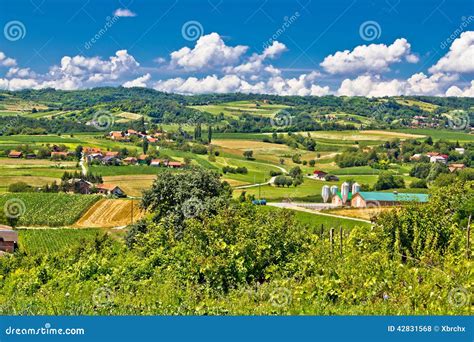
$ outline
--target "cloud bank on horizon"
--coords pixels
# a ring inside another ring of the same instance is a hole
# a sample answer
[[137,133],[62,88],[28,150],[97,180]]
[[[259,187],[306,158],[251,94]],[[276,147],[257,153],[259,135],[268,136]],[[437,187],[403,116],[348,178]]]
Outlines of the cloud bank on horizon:
[[[26,66],[19,65],[13,56],[8,56],[0,50],[0,72],[5,72],[0,78],[0,89],[11,90],[52,88],[70,90],[120,84],[125,87],[149,87],[160,91],[184,94],[217,93],[232,93],[236,92],[285,95],[320,96],[332,94],[337,95],[379,97],[383,96],[414,95],[459,96],[474,97],[474,80],[470,80],[470,84],[462,86],[461,79],[468,80],[474,75],[474,31],[466,31],[454,40],[446,53],[424,72],[418,72],[407,78],[389,78],[385,75],[403,63],[416,64],[420,62],[417,53],[406,38],[399,38],[388,44],[368,44],[332,53],[319,62],[319,68],[291,77],[284,75],[286,71],[271,64],[289,50],[283,42],[275,41],[260,53],[249,53],[249,46],[227,44],[222,36],[215,32],[203,35],[192,44],[171,52],[166,58],[162,56],[157,57],[160,66],[152,70],[141,65],[139,61],[126,50],[118,50],[115,55],[107,58],[96,56],[63,56],[58,65],[51,65],[47,73],[37,73]],[[336,75],[341,80],[338,86],[329,87],[326,80]],[[115,16],[133,17],[135,13],[125,10],[117,10]],[[177,73],[179,77],[163,78],[162,71]]]

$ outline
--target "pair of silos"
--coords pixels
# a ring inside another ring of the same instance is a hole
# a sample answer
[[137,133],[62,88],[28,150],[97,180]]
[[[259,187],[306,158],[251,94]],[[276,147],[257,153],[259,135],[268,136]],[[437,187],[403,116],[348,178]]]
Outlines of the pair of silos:
[[[324,202],[327,203],[330,197],[336,196],[337,195],[338,187],[334,185],[330,187],[328,185],[324,185],[322,189],[322,197]],[[341,194],[342,200],[344,204],[347,202],[349,196],[350,190],[350,185],[348,182],[344,182],[341,186]],[[360,190],[360,186],[357,182],[352,184],[352,195],[359,192]]]

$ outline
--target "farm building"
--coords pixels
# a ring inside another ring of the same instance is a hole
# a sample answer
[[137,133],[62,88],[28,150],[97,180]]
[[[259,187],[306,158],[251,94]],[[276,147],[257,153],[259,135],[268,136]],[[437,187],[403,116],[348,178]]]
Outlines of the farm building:
[[428,195],[426,194],[405,193],[389,192],[358,192],[353,195],[350,202],[352,207],[359,208],[364,208],[372,206],[393,206],[408,202],[417,202],[424,203],[428,201]]
[[313,173],[314,178],[320,180],[325,180],[325,178],[327,174],[326,172],[319,170],[315,170]]
[[0,225],[0,252],[7,252],[11,253],[14,252],[15,248],[17,247],[18,241],[18,232],[14,230],[10,227],[8,226]]
[[[332,198],[332,204],[339,206],[340,206],[344,205],[342,195],[340,191],[338,191]],[[348,200],[350,204],[350,202],[352,198],[352,193],[349,193],[348,196],[347,200]]]
[[23,156],[22,152],[16,151],[14,150],[10,152],[8,156],[10,158],[21,158]]
[[116,185],[112,184],[98,184],[97,186],[96,184],[96,189],[99,194],[116,196],[119,197],[126,197],[125,193],[121,188]]
[[465,149],[463,148],[455,148],[454,150],[458,153],[462,155],[465,153]]

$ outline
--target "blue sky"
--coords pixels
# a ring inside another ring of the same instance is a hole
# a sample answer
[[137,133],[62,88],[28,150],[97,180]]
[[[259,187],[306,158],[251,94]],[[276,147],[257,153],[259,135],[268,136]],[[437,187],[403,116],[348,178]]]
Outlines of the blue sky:
[[142,0],[101,1],[75,0],[0,0],[0,25],[4,34],[0,38],[0,88],[12,89],[52,87],[66,89],[84,88],[107,85],[144,86],[171,92],[189,93],[234,91],[308,95],[323,95],[327,94],[376,96],[405,94],[474,96],[474,2],[470,0],[430,1],[389,0],[373,1],[358,0],[324,1],[306,0],[288,1],[166,0],[162,1]]

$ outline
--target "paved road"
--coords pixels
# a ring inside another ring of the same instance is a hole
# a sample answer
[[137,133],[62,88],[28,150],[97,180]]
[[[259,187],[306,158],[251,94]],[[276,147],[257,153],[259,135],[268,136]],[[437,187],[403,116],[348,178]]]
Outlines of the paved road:
[[85,177],[87,174],[87,169],[84,163],[85,161],[85,156],[84,152],[82,152],[81,157],[79,164],[80,165],[82,170],[82,173]]

